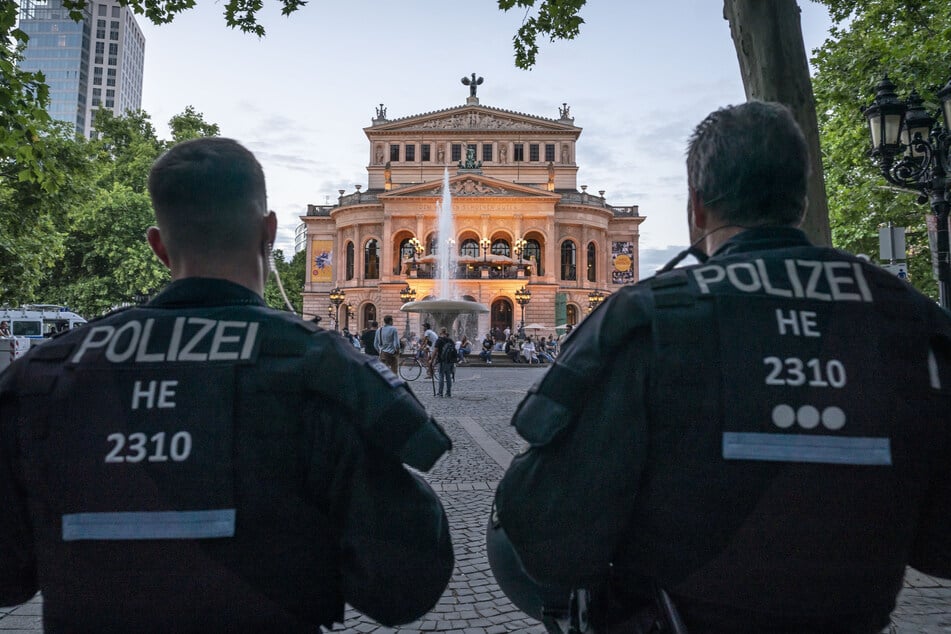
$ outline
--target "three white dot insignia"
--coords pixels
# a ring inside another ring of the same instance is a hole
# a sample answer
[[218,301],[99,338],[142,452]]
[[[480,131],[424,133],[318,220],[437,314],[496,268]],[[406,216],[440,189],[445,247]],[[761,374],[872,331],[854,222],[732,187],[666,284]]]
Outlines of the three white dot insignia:
[[840,430],[845,425],[846,419],[845,413],[841,408],[834,406],[825,407],[821,412],[815,407],[811,405],[804,405],[796,409],[787,404],[779,404],[772,409],[772,422],[779,428],[786,429],[796,424],[805,429],[815,429],[820,423],[826,428],[833,431]]

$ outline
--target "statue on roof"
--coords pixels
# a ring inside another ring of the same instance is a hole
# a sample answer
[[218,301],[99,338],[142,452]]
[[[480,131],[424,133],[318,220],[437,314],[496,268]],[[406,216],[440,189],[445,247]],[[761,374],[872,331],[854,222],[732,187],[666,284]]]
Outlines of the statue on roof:
[[471,79],[468,77],[463,77],[460,82],[465,85],[469,86],[470,92],[470,97],[477,97],[477,86],[482,84],[485,78],[481,77],[477,77],[475,73],[471,73]]

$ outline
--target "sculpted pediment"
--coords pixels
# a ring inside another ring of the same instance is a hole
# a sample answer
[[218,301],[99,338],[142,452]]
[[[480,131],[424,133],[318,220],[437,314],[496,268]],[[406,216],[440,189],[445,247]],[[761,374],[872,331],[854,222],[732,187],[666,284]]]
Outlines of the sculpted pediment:
[[492,131],[560,131],[576,129],[572,126],[556,121],[507,111],[493,110],[483,107],[472,107],[404,118],[373,127],[373,131],[435,131],[444,130],[448,131],[467,130]]
[[[451,195],[455,198],[464,197],[517,197],[522,198],[529,197],[552,198],[560,199],[560,195],[527,186],[519,185],[506,181],[491,178],[478,174],[460,174],[451,178],[449,185]],[[422,197],[441,197],[443,193],[443,186],[440,180],[402,188],[380,196],[383,198]]]

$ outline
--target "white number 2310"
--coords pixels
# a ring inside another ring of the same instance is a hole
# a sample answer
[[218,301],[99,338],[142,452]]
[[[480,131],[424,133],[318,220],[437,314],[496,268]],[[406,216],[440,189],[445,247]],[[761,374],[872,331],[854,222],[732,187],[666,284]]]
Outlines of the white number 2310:
[[121,433],[114,433],[107,436],[107,442],[112,443],[113,447],[105,457],[105,463],[120,463],[124,462],[137,463],[146,460],[150,462],[165,462],[169,460],[176,462],[182,462],[189,457],[192,447],[192,438],[190,433],[186,431],[180,431],[173,434],[166,449],[166,432],[158,432],[150,437],[143,433],[132,433],[127,436]]

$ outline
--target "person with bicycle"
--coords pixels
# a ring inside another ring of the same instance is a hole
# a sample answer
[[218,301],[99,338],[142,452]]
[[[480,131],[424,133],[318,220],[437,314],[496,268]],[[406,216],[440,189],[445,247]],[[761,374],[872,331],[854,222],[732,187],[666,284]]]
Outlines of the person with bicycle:
[[[591,615],[596,631],[642,632],[660,617],[696,633],[877,633],[887,627],[908,565],[928,574],[951,579],[951,316],[934,302],[883,269],[840,251],[812,245],[798,226],[805,212],[809,155],[804,137],[786,106],[755,101],[714,111],[693,132],[687,152],[688,222],[696,265],[673,269],[682,256],[650,280],[617,290],[578,327],[552,367],[518,407],[512,423],[531,448],[514,458],[498,487],[488,534],[489,559],[499,584],[516,605],[541,619],[559,610]],[[591,593],[589,610],[572,610],[566,598],[584,596]]]

